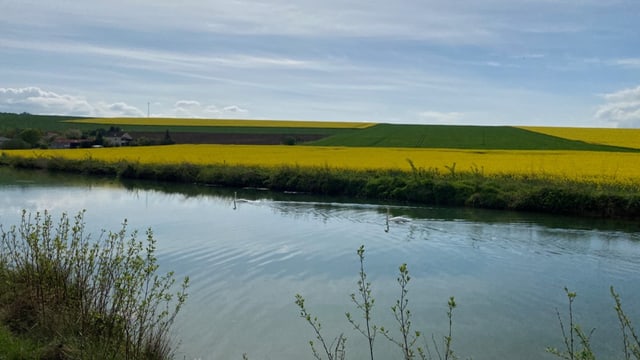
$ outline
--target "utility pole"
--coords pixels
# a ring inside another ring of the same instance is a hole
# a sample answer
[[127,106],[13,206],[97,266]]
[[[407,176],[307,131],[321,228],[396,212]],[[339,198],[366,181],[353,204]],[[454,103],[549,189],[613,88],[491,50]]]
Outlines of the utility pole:
[[148,111],[147,116],[149,119],[150,115],[150,102],[148,102]]

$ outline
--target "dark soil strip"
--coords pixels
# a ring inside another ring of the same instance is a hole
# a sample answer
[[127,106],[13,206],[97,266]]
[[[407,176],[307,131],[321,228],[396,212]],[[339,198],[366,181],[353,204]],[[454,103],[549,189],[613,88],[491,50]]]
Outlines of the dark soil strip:
[[[327,136],[320,134],[265,134],[219,133],[179,132],[173,132],[169,134],[174,143],[183,144],[234,144],[261,145],[296,144],[318,140]],[[152,140],[161,140],[165,137],[165,132],[130,132],[129,134],[135,139],[146,138]]]

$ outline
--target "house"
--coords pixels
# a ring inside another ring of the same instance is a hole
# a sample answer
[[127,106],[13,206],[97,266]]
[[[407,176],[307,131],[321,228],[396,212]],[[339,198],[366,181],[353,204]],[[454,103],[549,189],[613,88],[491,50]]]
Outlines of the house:
[[86,140],[68,139],[61,138],[63,139],[55,139],[55,140],[51,142],[50,147],[52,149],[69,149],[85,147],[88,146],[85,144],[90,143]]
[[124,132],[108,132],[103,137],[103,144],[106,146],[127,146],[134,140],[128,133]]

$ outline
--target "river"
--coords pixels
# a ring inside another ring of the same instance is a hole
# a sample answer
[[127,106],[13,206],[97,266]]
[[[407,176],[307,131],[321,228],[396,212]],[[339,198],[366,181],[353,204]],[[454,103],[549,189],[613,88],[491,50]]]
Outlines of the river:
[[[356,251],[361,244],[365,246],[365,266],[375,299],[374,322],[395,332],[396,326],[390,308],[401,293],[396,280],[399,265],[406,262],[411,276],[408,295],[413,329],[422,331],[433,349],[432,335],[439,344],[447,329],[447,298],[454,296],[458,305],[453,314],[453,349],[461,358],[488,359],[554,359],[544,351],[547,346],[562,347],[562,338],[556,311],[567,316],[565,286],[578,294],[574,305],[575,317],[585,330],[595,329],[591,340],[599,358],[621,357],[621,336],[608,287],[614,286],[621,296],[628,315],[640,327],[640,227],[635,223],[492,211],[363,203],[352,199],[321,198],[248,189],[237,190],[240,201],[234,202],[234,190],[188,185],[120,182],[0,168],[0,223],[6,226],[18,223],[22,208],[32,212],[50,210],[56,218],[63,212],[74,214],[85,208],[87,227],[93,232],[118,229],[125,218],[131,230],[154,230],[162,272],[174,269],[177,277],[191,276],[190,296],[173,329],[180,342],[177,359],[241,359],[244,352],[252,359],[312,359],[308,343],[315,335],[299,316],[293,297],[298,293],[305,297],[308,310],[318,317],[328,340],[342,332],[347,336],[347,359],[364,359],[368,353],[364,338],[353,330],[343,313],[358,314],[348,295],[356,291],[359,267]],[[379,334],[374,342],[379,359],[401,358],[399,350]],[[386,224],[386,214],[410,218],[410,222]]]

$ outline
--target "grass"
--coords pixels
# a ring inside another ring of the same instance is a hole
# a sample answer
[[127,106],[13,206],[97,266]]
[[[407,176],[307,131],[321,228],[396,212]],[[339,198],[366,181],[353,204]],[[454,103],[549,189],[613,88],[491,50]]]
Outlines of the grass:
[[213,133],[228,134],[309,134],[330,135],[345,132],[351,132],[358,128],[372,125],[372,123],[352,123],[285,121],[231,120],[179,119],[149,119],[145,118],[133,119],[123,119],[95,118],[88,118],[64,116],[50,116],[23,114],[0,113],[0,134],[15,129],[36,128],[45,131],[61,131],[69,129],[77,129],[87,131],[115,126],[130,132],[164,132],[168,130],[172,133],[179,132]]
[[[30,128],[41,129],[45,131],[59,131],[71,128],[79,128],[79,126],[73,126],[65,122],[66,120],[79,119],[81,117],[65,116],[43,115],[22,114],[6,113],[0,113],[0,130],[5,131],[9,129],[23,129]],[[82,128],[90,129],[95,127],[87,126]]]
[[38,345],[29,339],[21,338],[14,335],[6,326],[0,325],[0,359],[2,360],[35,359],[42,358],[42,351]]
[[562,150],[585,151],[629,151],[634,152],[639,150],[625,147],[594,144],[577,140],[573,140],[509,126],[460,126],[438,125],[410,125],[380,124],[372,127],[348,133],[337,134],[314,142],[310,145],[320,146],[388,147],[429,148],[492,150]]

